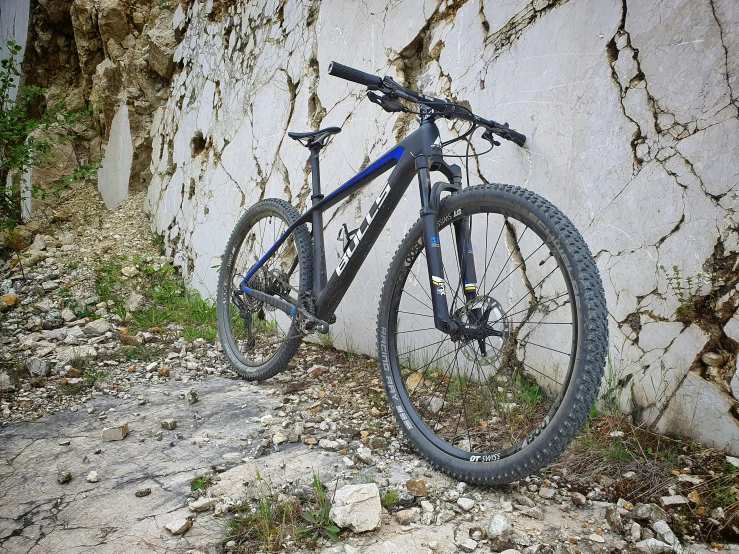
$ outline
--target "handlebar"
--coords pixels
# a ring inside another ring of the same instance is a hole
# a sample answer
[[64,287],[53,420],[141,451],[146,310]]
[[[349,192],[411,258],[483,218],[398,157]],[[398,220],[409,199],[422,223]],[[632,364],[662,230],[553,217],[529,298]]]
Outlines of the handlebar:
[[485,127],[493,134],[510,141],[522,147],[526,141],[525,135],[509,128],[508,123],[502,124],[476,115],[462,106],[454,104],[442,99],[432,98],[403,87],[388,77],[383,78],[331,61],[327,70],[330,75],[366,86],[371,90],[376,90],[396,98],[399,97],[409,101],[421,104],[433,109],[438,116],[453,119],[459,119],[472,122]]
[[370,87],[381,87],[383,79],[378,76],[372,75],[356,69],[332,61],[329,65],[328,70],[329,75],[350,81]]

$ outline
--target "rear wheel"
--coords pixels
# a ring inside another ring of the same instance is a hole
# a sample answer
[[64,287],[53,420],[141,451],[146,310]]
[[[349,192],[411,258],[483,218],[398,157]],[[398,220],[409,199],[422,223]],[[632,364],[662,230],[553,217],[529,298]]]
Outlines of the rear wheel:
[[[488,185],[469,188],[442,201],[439,211],[439,236],[445,272],[446,294],[451,316],[459,322],[481,330],[475,338],[454,339],[434,327],[431,294],[420,220],[407,234],[393,260],[384,285],[378,320],[378,346],[383,382],[400,427],[417,448],[436,467],[465,482],[494,484],[520,479],[555,459],[583,426],[596,397],[604,369],[607,332],[604,294],[598,270],[585,242],[570,221],[550,203],[530,191],[506,185]],[[477,282],[475,286],[462,280],[454,226],[464,221],[469,225]]]
[[[282,235],[300,216],[289,203],[276,199],[266,199],[252,206],[238,222],[227,244],[220,269],[217,299],[218,330],[224,352],[234,370],[248,380],[261,380],[269,378],[285,368],[298,349],[302,336],[295,322],[283,312],[257,300],[241,291],[241,283],[247,273],[263,258]],[[301,294],[310,291],[312,284],[312,269],[311,238],[306,226],[301,224],[246,283],[249,288],[296,303]]]

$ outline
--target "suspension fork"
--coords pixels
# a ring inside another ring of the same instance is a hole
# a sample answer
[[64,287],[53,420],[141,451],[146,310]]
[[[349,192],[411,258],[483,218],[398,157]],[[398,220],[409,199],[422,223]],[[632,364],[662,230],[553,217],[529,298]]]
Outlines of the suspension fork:
[[[477,295],[477,283],[471,232],[471,217],[463,217],[453,223],[460,273],[462,281],[464,298],[468,302],[472,301]],[[483,313],[482,308],[473,308],[470,313],[477,323],[485,324],[489,313]],[[478,344],[483,358],[487,353],[487,345],[484,339],[478,339]]]
[[438,201],[433,197],[441,192],[431,189],[430,170],[428,157],[420,154],[415,161],[418,176],[421,199],[421,208],[420,213],[430,286],[430,295],[434,316],[434,323],[436,328],[454,338],[459,335],[460,326],[450,318],[446,294],[447,286],[441,253],[438,225]]
[[465,217],[453,222],[454,232],[457,249],[457,253],[464,292],[464,296],[467,301],[473,300],[477,294],[477,287],[473,248],[471,238],[470,217]]

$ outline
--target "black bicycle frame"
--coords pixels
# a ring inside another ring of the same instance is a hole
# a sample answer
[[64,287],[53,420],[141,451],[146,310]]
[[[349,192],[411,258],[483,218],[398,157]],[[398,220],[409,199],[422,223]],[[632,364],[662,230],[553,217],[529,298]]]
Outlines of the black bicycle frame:
[[[444,270],[441,257],[437,218],[440,195],[445,190],[459,190],[461,186],[461,169],[456,165],[447,164],[442,157],[439,130],[433,119],[426,119],[420,127],[372,164],[329,195],[322,197],[320,193],[320,178],[318,174],[317,152],[313,153],[314,190],[313,205],[292,224],[262,258],[251,268],[242,281],[241,290],[294,316],[298,307],[249,288],[247,282],[277,250],[297,227],[306,223],[313,224],[313,261],[317,265],[314,272],[315,316],[318,320],[328,321],[333,315],[377,239],[408,188],[414,176],[418,175],[421,205],[421,214],[435,324],[438,329],[447,333],[456,333],[459,326],[450,320],[445,291]],[[326,271],[322,219],[323,212],[350,196],[387,171],[394,167],[387,182],[373,203],[360,226],[345,249],[333,274],[323,288]],[[457,249],[466,298],[474,298],[476,291],[473,255],[469,240],[468,219],[463,218],[454,222]],[[449,181],[431,186],[430,171],[441,171]]]

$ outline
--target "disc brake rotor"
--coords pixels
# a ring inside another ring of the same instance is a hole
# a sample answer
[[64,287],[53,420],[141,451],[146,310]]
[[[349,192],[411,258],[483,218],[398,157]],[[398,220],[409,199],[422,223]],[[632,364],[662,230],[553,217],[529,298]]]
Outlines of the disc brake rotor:
[[485,339],[473,339],[464,342],[461,348],[461,352],[470,362],[477,363],[483,366],[494,366],[504,353],[506,344],[510,336],[510,329],[508,319],[502,305],[496,299],[489,296],[478,296],[468,302],[454,314],[464,323],[473,326],[479,326],[483,325],[488,329],[489,333]]

